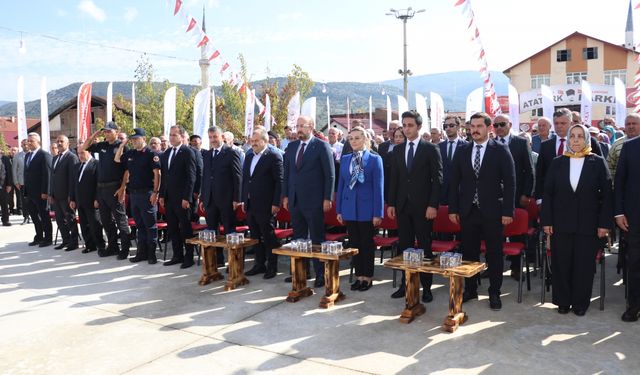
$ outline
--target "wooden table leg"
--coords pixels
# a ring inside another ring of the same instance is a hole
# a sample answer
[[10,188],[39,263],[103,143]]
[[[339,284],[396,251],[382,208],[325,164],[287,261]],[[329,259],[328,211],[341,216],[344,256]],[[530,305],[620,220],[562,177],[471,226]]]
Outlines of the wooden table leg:
[[213,281],[222,279],[224,277],[217,271],[216,248],[207,246],[202,248],[203,266],[203,273],[198,283],[200,285],[206,285]]
[[239,247],[233,246],[235,247],[228,247],[228,264],[229,270],[228,279],[225,285],[225,291],[233,290],[239,286],[244,285],[249,283],[249,280],[245,277],[244,272],[244,247],[239,246]]
[[328,308],[332,306],[337,302],[343,300],[346,296],[339,290],[339,261],[335,260],[322,260],[325,264],[325,295],[321,298],[319,306],[321,308]]
[[289,302],[296,302],[302,298],[309,296],[313,294],[313,290],[307,286],[306,267],[304,263],[304,259],[297,257],[292,256],[291,259],[292,286],[292,290],[288,294],[286,301]]
[[400,317],[400,322],[407,324],[413,321],[417,317],[425,313],[426,309],[424,305],[420,301],[420,293],[419,273],[408,270],[405,270],[406,278],[406,283],[405,288],[406,294],[406,303],[405,308]]
[[463,312],[461,308],[462,304],[463,286],[464,278],[460,276],[451,275],[449,276],[450,286],[449,311],[443,325],[443,330],[450,332],[455,332],[459,326],[468,320],[465,312]]

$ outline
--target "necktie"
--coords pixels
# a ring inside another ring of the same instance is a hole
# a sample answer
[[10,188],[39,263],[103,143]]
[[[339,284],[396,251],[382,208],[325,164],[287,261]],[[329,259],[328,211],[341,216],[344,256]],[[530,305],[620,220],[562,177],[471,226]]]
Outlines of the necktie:
[[296,168],[299,169],[301,165],[302,159],[304,153],[305,147],[305,143],[302,143],[296,159]]
[[414,156],[414,144],[413,142],[409,142],[409,149],[406,162],[408,171],[411,171],[412,164]]
[[171,167],[171,163],[176,154],[178,149],[174,147],[172,150],[172,152],[169,158],[168,162],[168,166],[169,168]]
[[560,138],[560,144],[558,150],[557,156],[559,156],[563,155],[564,151],[564,144],[565,140],[564,138]]
[[506,142],[505,138],[501,138],[501,140],[502,144],[506,144]]
[[452,159],[453,149],[453,145],[454,141],[449,141],[447,154],[447,158],[450,162]]
[[352,171],[351,172],[351,176],[349,186],[350,189],[352,189],[358,181],[364,182],[364,175],[362,165],[362,159],[361,152],[355,152],[352,159],[351,166]]
[[29,167],[33,154],[34,153],[30,152],[27,154],[26,161],[27,159],[26,163],[26,166]]
[[219,152],[219,150],[217,149],[214,150],[213,158],[217,157],[217,156]]
[[54,166],[54,171],[57,167],[57,166],[63,157],[64,157],[65,153],[62,153],[64,154],[61,154],[56,158],[56,162]]
[[[476,145],[476,151],[473,164],[474,173],[477,179],[479,176],[480,169],[481,165],[481,151],[482,145]],[[473,204],[474,204],[479,207],[479,198],[477,186],[477,181],[476,183],[476,188],[474,194],[473,200]]]
[[82,178],[84,170],[86,166],[86,162],[82,162],[84,163],[81,163],[80,173],[79,175],[78,182],[80,182]]

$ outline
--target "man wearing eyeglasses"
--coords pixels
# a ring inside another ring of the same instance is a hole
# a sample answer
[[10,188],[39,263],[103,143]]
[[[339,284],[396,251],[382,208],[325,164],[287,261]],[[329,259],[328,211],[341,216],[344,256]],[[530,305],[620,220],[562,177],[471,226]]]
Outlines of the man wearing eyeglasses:
[[459,137],[460,126],[462,125],[462,120],[457,116],[451,115],[447,115],[444,121],[443,128],[447,137],[447,140],[438,144],[443,161],[443,184],[440,196],[440,205],[448,205],[448,195],[451,164],[457,149],[460,146],[467,143],[465,140]]

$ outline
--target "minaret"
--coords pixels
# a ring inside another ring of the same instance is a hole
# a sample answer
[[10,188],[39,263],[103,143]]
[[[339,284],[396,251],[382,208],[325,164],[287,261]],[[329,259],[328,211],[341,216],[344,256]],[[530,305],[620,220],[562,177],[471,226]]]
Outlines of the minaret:
[[[207,58],[206,53],[206,44],[201,47],[201,59],[199,60],[199,64],[201,71],[201,87],[204,88],[208,87],[208,71],[210,64]],[[205,21],[205,10],[203,5],[203,9],[202,28],[203,32],[206,32]]]
[[635,49],[633,38],[633,24],[632,5],[631,0],[629,2],[629,5],[627,18],[625,34],[625,47],[628,49],[636,50]]

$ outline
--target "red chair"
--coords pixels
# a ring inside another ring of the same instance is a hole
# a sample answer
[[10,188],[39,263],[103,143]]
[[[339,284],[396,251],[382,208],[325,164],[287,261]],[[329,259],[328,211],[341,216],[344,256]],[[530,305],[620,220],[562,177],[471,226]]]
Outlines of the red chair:
[[[438,209],[437,215],[434,221],[432,231],[435,233],[455,235],[459,233],[461,229],[459,224],[456,224],[449,220],[448,206],[442,204]],[[460,241],[456,240],[432,240],[431,247],[432,252],[450,252],[456,249],[460,245]]]
[[539,219],[539,209],[535,199],[531,199],[526,209],[529,216],[529,226],[528,235],[531,240],[535,240],[535,250],[536,250],[535,254],[534,275],[538,274],[537,273],[537,269],[541,266],[542,262],[542,252],[543,246],[541,240],[542,236],[542,232],[540,228]]
[[[240,206],[239,205],[235,211],[236,221],[240,223],[244,223],[246,220],[246,213],[242,211],[242,207]],[[235,228],[235,232],[238,233],[244,233],[248,231],[249,231],[249,226],[245,224],[234,227]],[[219,234],[223,235],[226,234],[224,229],[222,225],[220,225],[218,229]]]
[[[334,201],[330,210],[324,213],[324,222],[325,226],[332,227],[337,227],[341,228],[344,227],[344,224],[340,223],[337,219],[336,205]],[[325,241],[336,241],[343,242],[347,236],[346,232],[333,233],[329,233],[325,232]]]
[[[283,207],[281,207],[276,217],[277,226],[275,230],[275,235],[278,240],[285,240],[291,238],[293,235],[293,228],[291,228],[291,217],[290,212]],[[279,228],[280,226],[284,226],[284,228]]]
[[[389,231],[397,231],[398,227],[397,223],[397,219],[391,219],[388,215],[387,209],[388,207],[385,203],[382,221],[377,229],[382,230],[382,234],[375,235],[373,239],[376,247],[380,249],[380,262],[383,262],[384,249],[387,248],[391,249],[392,256],[395,256],[398,252],[397,246],[399,240],[399,236],[388,236]],[[394,268],[393,273],[393,287],[396,287],[396,271]],[[352,278],[353,267],[351,267],[350,282]]]

